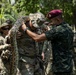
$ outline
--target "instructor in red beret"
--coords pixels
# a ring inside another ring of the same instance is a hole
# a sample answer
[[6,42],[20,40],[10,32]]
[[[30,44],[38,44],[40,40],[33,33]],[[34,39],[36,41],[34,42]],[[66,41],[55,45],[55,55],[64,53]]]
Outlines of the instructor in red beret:
[[[72,59],[72,55],[71,51],[73,46],[73,32],[71,28],[68,23],[65,22],[62,16],[63,12],[59,9],[53,9],[55,10],[51,10],[47,15],[48,20],[49,19],[52,26],[53,26],[51,30],[47,31],[44,33],[43,33],[40,35],[37,34],[32,32],[33,31],[29,30],[29,28],[23,23],[22,27],[23,31],[27,33],[31,38],[37,42],[38,42],[42,41],[47,40],[51,41],[52,47],[52,52],[53,58],[52,67],[53,75],[72,75],[73,65]],[[31,24],[32,24],[31,20],[30,23]]]

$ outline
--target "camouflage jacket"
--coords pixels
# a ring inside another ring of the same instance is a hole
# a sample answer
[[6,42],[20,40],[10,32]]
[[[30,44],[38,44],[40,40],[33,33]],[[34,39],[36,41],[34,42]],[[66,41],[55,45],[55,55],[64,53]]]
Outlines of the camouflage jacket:
[[42,52],[46,52],[49,48],[51,51],[51,42],[46,40],[47,41],[44,41]]
[[6,41],[4,37],[0,35],[0,52],[1,54],[2,50],[5,50],[7,48],[8,44],[6,44]]
[[52,69],[53,67],[53,72],[68,72],[72,71],[72,65],[73,67],[72,60],[72,55],[71,51],[73,46],[73,35],[74,35],[71,29],[67,23],[64,22],[60,24],[55,26],[56,27],[54,27],[49,31],[45,32],[45,34],[48,40],[51,40],[52,46],[53,60],[53,64]]
[[35,46],[35,41],[26,34],[24,33],[22,33],[22,37],[21,35],[20,39],[17,40],[18,50],[19,50],[19,54],[26,56],[34,56],[35,54],[36,49],[35,51],[36,47]]
[[[27,33],[21,32],[22,36],[21,34],[20,39],[17,40],[18,50],[19,48],[19,54],[22,55],[32,57],[40,53],[40,51],[38,51],[42,49],[40,49],[41,47],[40,43],[35,42],[31,37],[29,37]],[[36,32],[35,30],[34,32]]]

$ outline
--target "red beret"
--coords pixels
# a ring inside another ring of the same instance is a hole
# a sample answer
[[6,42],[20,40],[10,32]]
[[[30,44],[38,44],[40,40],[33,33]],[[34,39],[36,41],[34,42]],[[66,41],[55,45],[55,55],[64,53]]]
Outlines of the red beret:
[[59,9],[54,9],[56,10],[52,10],[47,14],[47,18],[50,19],[51,19],[57,16],[62,15],[62,11]]

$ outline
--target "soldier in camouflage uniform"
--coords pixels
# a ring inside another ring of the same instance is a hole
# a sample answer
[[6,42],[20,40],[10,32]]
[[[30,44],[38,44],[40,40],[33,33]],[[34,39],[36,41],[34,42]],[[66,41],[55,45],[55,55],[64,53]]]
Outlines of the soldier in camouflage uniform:
[[[42,72],[42,68],[41,67],[43,66],[39,64],[42,63],[41,56],[40,54],[39,56],[39,48],[38,43],[37,43],[24,32],[20,29],[17,33],[17,43],[19,54],[19,64],[18,62],[19,65],[18,66],[17,75],[42,75],[43,73]],[[40,29],[38,25],[36,24],[39,24],[41,21],[43,23],[45,19],[46,18],[42,15],[44,14],[38,13],[33,14],[29,15],[29,17],[27,16],[26,18],[28,19],[26,23],[27,24],[29,29],[32,31],[37,33],[40,34]],[[17,30],[16,27],[18,26],[13,26],[11,30],[12,32],[13,28],[15,30]],[[32,21],[33,25],[31,24],[30,23],[29,25],[30,21]]]
[[73,36],[74,36],[73,32],[68,23],[64,22],[63,18],[62,17],[62,11],[58,9],[57,9],[50,11],[47,15],[47,16],[51,21],[52,25],[54,25],[54,26],[51,30],[47,31],[44,33],[43,33],[40,35],[37,34],[26,28],[28,27],[23,23],[22,27],[23,31],[24,29],[26,33],[36,41],[38,42],[46,40],[50,40],[49,41],[51,40],[52,48],[52,52],[53,58],[52,67],[53,75],[72,75],[73,65],[72,56],[72,52],[71,51],[73,47]]
[[9,23],[11,21],[3,23],[0,27],[0,75],[9,75],[9,64],[8,60],[9,62],[10,53],[9,48],[10,50],[10,44],[7,43],[5,38],[8,33],[9,29],[13,26]]
[[[52,58],[52,54],[51,41],[46,41],[48,40],[44,41],[42,52],[42,56],[44,56],[43,61],[44,59],[44,65],[45,75],[50,75],[51,74],[51,70]],[[45,32],[48,30],[49,30],[53,27],[48,23],[50,22],[44,22],[44,24],[42,26],[42,31]]]
[[44,40],[43,49],[42,55],[44,52],[44,65],[45,71],[45,75],[50,75],[51,71],[52,58],[52,53],[51,42],[46,40],[45,42]]
[[[27,34],[25,36],[24,33],[21,33],[21,34],[20,38],[17,39],[19,54],[19,64],[18,62],[19,66],[20,67],[18,67],[20,71],[21,72],[17,75],[21,74],[19,75],[36,75],[35,72],[35,69],[37,71],[38,69],[38,72],[36,72],[40,74],[37,74],[37,75],[41,75],[41,73],[39,73],[41,71],[38,59],[36,57],[40,58],[38,57],[39,53],[37,50],[38,50],[38,44],[36,44],[36,42],[31,39],[30,38]],[[35,65],[36,65],[36,66],[35,67]]]

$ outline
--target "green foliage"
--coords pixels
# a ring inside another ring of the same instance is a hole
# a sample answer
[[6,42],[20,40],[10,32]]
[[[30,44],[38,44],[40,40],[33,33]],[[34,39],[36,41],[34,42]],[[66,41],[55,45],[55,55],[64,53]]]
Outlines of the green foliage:
[[1,24],[7,19],[11,19],[13,22],[16,21],[18,13],[16,10],[16,8],[10,4],[7,0],[2,0],[2,2],[0,2],[1,7],[0,10],[1,11],[0,16],[0,24]]
[[17,1],[15,6],[16,6],[18,12],[25,11],[25,14],[34,13],[38,11],[39,10],[39,6],[40,0],[19,0]]
[[[0,3],[0,8],[1,6],[0,11],[1,11],[0,16],[1,24],[3,21],[4,20],[8,18],[10,18],[14,21],[20,16],[28,15],[28,14],[37,12],[41,12],[46,15],[50,10],[55,9],[59,9],[63,10],[63,12],[65,20],[71,24],[73,23],[72,18],[73,20],[73,10],[76,9],[75,7],[76,5],[76,0],[15,0],[15,4],[13,5],[10,4],[10,1],[12,0],[1,0]],[[9,15],[10,16],[5,16],[5,15]]]

